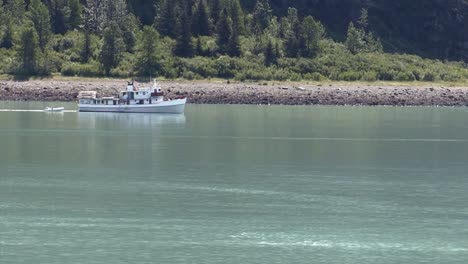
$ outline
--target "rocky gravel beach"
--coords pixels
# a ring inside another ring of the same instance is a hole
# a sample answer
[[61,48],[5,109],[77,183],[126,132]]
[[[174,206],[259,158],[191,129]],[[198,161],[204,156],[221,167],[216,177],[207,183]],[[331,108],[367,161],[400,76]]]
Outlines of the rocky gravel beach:
[[[468,87],[445,87],[428,84],[412,86],[346,84],[346,85],[324,83],[312,85],[290,84],[283,83],[279,84],[271,83],[264,85],[257,83],[233,83],[209,81],[161,81],[161,85],[168,98],[175,98],[181,96],[188,96],[188,102],[194,104],[260,104],[267,105],[271,104],[290,105],[383,105],[406,106],[468,106]],[[76,101],[79,91],[97,91],[99,96],[116,96],[127,84],[125,80],[100,80],[80,81],[70,80],[71,81],[45,79],[21,82],[11,81],[0,81],[0,100],[41,101]],[[149,84],[135,83],[136,87],[143,87]]]

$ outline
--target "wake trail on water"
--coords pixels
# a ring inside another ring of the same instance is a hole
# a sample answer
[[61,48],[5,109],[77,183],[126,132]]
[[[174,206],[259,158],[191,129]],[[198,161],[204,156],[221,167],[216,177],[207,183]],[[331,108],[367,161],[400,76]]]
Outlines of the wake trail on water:
[[248,246],[264,246],[290,248],[302,247],[325,248],[334,249],[339,248],[349,250],[394,250],[407,251],[430,252],[438,251],[447,253],[468,252],[468,248],[462,246],[452,245],[447,245],[441,246],[437,243],[411,242],[407,243],[387,242],[355,241],[337,241],[316,239],[318,240],[301,238],[295,235],[288,234],[274,235],[255,233],[242,233],[235,235],[231,235],[230,238],[234,240],[229,243]]
[[74,113],[79,112],[76,110],[65,110],[58,112],[50,112],[42,110],[38,110],[20,109],[0,109],[0,112],[27,112],[44,113]]
[[468,139],[445,139],[423,138],[348,138],[314,137],[246,137],[224,136],[161,136],[161,138],[166,138],[187,139],[191,138],[202,139],[220,139],[259,140],[287,141],[350,141],[361,141],[363,142],[368,141],[377,142],[381,141],[386,142],[444,142],[451,143],[468,142]]

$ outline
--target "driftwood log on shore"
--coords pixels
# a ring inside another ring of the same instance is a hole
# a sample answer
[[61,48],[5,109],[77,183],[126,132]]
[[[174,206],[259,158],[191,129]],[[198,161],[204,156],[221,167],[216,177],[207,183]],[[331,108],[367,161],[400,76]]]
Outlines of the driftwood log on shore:
[[[229,84],[218,82],[186,81],[182,82],[166,81],[160,83],[168,98],[173,98],[179,96],[188,96],[188,103],[199,104],[258,104],[305,105],[384,105],[407,106],[468,106],[468,87],[459,87],[421,86],[414,87],[406,86],[348,85],[329,84],[317,85],[292,85],[285,84],[261,85],[253,83],[233,83]],[[35,80],[26,82],[0,81],[0,100],[43,101],[76,101],[79,91],[97,91],[99,96],[116,96],[118,91],[125,89],[127,82],[119,80],[78,81]],[[149,84],[135,83],[141,87]]]

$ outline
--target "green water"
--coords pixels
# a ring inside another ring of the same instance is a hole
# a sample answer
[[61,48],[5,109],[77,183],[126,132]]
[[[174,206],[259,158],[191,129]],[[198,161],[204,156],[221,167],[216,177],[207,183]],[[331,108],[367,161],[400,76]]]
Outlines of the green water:
[[[223,106],[199,106],[189,105],[184,116],[133,114],[53,113],[0,111],[0,264],[25,263],[56,264],[81,263],[262,263],[468,263],[468,108],[309,107]],[[0,109],[44,109],[46,103],[0,103]],[[61,104],[74,109],[74,104]]]

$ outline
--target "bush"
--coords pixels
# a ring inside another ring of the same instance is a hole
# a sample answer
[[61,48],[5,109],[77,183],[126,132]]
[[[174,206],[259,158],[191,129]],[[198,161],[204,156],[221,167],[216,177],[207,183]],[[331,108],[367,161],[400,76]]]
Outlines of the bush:
[[399,72],[396,76],[396,80],[399,81],[415,81],[416,79],[413,73],[409,72]]
[[351,71],[348,71],[341,73],[338,78],[339,80],[346,81],[357,81],[361,79],[361,74],[357,72]]
[[312,72],[314,73],[307,73],[303,75],[303,77],[305,80],[318,81],[322,81],[326,80],[326,77],[321,74],[317,72]]
[[377,76],[378,80],[387,81],[389,81],[394,80],[395,76],[395,72],[393,70],[389,70],[381,69],[377,74]]
[[200,57],[195,57],[190,59],[182,58],[176,61],[176,66],[174,67],[178,68],[178,69],[182,76],[184,72],[189,71],[202,77],[205,78],[213,77],[218,75],[217,71],[214,67],[214,60],[210,58]]
[[[64,76],[72,76],[93,77],[97,77],[102,76],[102,72],[99,70],[99,66],[96,62],[92,62],[87,64],[72,63],[68,63],[64,64],[60,73]],[[114,74],[116,74],[115,71]]]
[[430,72],[426,72],[424,75],[424,76],[423,80],[426,81],[432,82],[434,81],[438,81],[440,80],[440,76],[436,73]]
[[444,81],[453,82],[457,82],[463,79],[463,76],[457,72],[449,72],[441,75],[441,79]]
[[225,78],[233,78],[239,69],[237,61],[236,62],[237,59],[226,56],[222,56],[217,59],[216,59],[214,63],[214,67],[218,74],[218,77]]
[[11,72],[11,68],[14,67],[14,62],[16,61],[14,51],[11,49],[6,49],[0,48],[0,74],[8,73]]
[[181,77],[188,80],[201,79],[203,79],[203,77],[191,71],[185,71],[183,72]]
[[368,72],[366,72],[362,75],[361,80],[362,81],[370,82],[374,82],[378,80],[378,74],[376,72],[372,71]]

